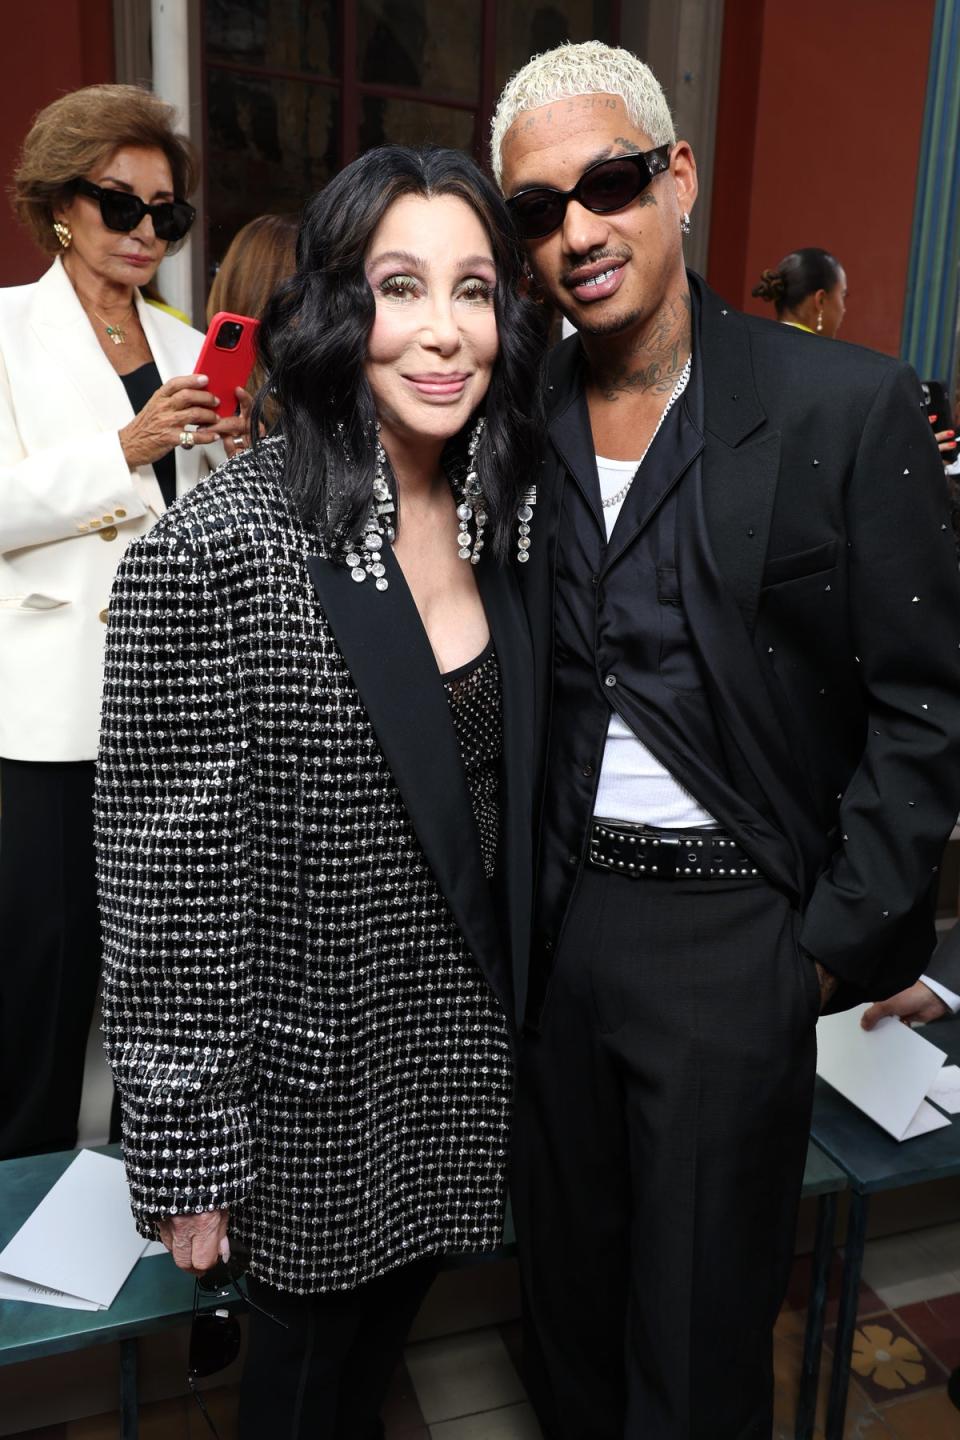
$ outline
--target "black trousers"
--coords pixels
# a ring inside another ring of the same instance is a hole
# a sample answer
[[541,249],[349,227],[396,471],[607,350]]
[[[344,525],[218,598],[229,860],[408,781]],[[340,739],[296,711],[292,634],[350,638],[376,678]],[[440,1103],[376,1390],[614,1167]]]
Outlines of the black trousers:
[[248,1347],[240,1395],[240,1440],[377,1440],[384,1434],[378,1415],[411,1324],[440,1266],[440,1259],[430,1258],[401,1267],[349,1291],[303,1296],[287,1295],[251,1278],[248,1282],[254,1303],[289,1326],[285,1329],[250,1309]]
[[94,762],[30,762],[2,759],[0,763],[0,1159],[71,1148],[75,1145],[85,1051],[101,965],[101,944],[95,875],[92,817]]
[[538,1031],[523,1042],[519,1073],[512,1191],[525,1303],[527,1385],[547,1440],[769,1440],[772,1426],[772,1329],[787,1284],[812,1103],[819,990],[815,970],[794,943],[796,917],[783,897],[764,882],[638,881],[589,869],[584,872],[561,940]]

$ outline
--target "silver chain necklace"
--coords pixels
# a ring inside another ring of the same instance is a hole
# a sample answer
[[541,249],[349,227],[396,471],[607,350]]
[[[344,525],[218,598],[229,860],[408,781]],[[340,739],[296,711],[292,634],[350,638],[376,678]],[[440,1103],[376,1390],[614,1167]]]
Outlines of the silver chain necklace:
[[658,421],[654,431],[639,461],[636,469],[624,485],[612,495],[602,499],[602,508],[611,508],[621,502],[627,495],[668,413],[684,391],[690,378],[692,357],[689,357]]

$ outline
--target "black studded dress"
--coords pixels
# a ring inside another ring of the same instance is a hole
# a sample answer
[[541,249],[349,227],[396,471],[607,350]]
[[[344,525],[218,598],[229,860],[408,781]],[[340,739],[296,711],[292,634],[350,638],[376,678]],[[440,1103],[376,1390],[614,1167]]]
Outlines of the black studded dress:
[[489,880],[494,874],[500,819],[499,789],[502,748],[502,726],[500,678],[496,656],[491,641],[479,657],[443,677],[479,834],[485,874]]

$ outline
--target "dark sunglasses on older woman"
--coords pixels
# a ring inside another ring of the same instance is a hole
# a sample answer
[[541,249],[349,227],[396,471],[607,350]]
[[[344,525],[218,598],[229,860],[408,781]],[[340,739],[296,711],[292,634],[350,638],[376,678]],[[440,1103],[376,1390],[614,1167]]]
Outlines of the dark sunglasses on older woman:
[[635,200],[657,175],[669,169],[671,145],[666,144],[642,153],[614,157],[597,162],[586,169],[574,187],[566,192],[540,185],[520,192],[506,201],[522,238],[530,240],[544,237],[562,225],[569,201],[573,199],[593,213],[604,214],[620,210]]
[[148,204],[137,196],[128,192],[99,186],[81,177],[72,183],[73,192],[98,202],[103,224],[110,230],[121,233],[130,233],[140,224],[145,215],[149,215],[157,238],[169,242],[179,241],[187,234],[196,216],[195,208],[183,200],[164,201]]

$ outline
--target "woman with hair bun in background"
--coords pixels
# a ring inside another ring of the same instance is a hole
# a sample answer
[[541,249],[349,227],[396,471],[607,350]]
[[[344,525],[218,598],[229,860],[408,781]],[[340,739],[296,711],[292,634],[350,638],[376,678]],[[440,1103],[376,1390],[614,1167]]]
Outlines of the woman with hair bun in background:
[[847,292],[847,278],[844,268],[832,254],[818,247],[805,247],[790,253],[783,258],[775,270],[763,270],[760,282],[751,292],[754,297],[773,303],[778,321],[794,327],[831,338],[835,338],[844,317]]

